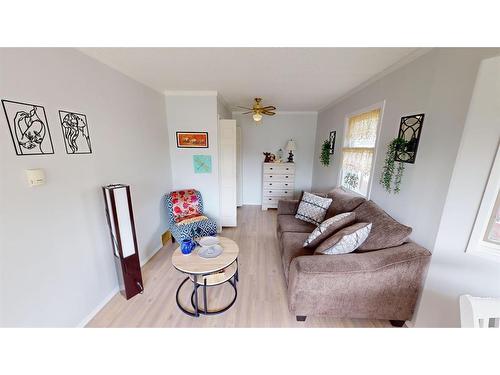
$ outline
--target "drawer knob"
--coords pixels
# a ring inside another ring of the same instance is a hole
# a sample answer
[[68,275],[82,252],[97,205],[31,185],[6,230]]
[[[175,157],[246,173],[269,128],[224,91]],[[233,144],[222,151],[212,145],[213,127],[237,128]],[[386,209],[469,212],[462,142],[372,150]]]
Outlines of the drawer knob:
[[272,166],[270,169],[271,170],[273,170]]
[[287,178],[290,176],[285,176]]
[[272,184],[273,183],[269,183],[270,187]]
[[269,200],[272,200],[272,198],[269,198]]
[[269,191],[269,193],[272,193],[272,191]]
[[285,194],[289,192],[285,191]]
[[274,176],[271,175],[268,177],[272,178]]
[[286,186],[288,186],[287,182],[285,185]]

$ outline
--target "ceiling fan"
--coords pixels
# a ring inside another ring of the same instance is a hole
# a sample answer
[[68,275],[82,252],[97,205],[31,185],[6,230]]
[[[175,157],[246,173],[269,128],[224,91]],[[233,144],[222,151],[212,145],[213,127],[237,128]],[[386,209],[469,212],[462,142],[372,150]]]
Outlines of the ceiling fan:
[[253,115],[252,116],[254,120],[257,124],[260,124],[263,117],[263,115],[273,116],[275,113],[276,107],[274,106],[267,106],[263,107],[261,104],[262,98],[255,98],[254,101],[255,101],[252,108],[251,108],[239,106],[237,107],[240,108],[248,110],[249,111],[242,113],[244,114],[248,114],[252,113]]

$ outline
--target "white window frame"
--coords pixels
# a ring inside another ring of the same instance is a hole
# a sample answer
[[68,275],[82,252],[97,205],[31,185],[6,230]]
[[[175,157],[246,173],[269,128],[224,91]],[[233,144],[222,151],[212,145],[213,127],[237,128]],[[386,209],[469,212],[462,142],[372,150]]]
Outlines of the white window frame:
[[478,256],[499,262],[500,262],[500,245],[492,244],[488,242],[484,241],[483,237],[487,230],[489,222],[490,216],[495,206],[500,186],[500,144],[497,149],[496,156],[491,168],[486,186],[474,224],[472,232],[466,249],[466,253]]
[[[350,192],[364,197],[367,199],[370,199],[373,182],[373,179],[377,157],[380,137],[383,120],[385,105],[385,100],[355,111],[345,115],[344,122],[344,129],[342,141],[340,166],[338,176],[338,181],[337,185]],[[381,110],[380,112],[379,122],[377,126],[376,135],[376,139],[375,143],[373,156],[368,185],[367,195],[365,196],[357,192],[347,188],[342,184],[343,160],[343,148],[345,147],[347,131],[349,123],[350,118],[364,113],[372,111],[377,109]]]

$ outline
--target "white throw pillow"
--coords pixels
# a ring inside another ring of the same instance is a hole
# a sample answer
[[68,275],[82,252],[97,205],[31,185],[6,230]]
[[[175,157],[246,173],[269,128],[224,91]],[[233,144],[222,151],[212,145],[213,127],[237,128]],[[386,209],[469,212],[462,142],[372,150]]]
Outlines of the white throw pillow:
[[341,230],[336,233],[319,245],[314,254],[327,254],[329,255],[350,253],[356,250],[367,238],[371,230],[372,224],[370,223],[358,223]]
[[332,201],[332,198],[325,198],[306,192],[304,192],[297,211],[295,218],[318,225],[323,221],[327,211]]
[[354,212],[346,212],[334,216],[322,222],[308,237],[304,243],[304,247],[313,247],[317,245],[330,236],[339,230],[355,222],[355,216],[356,216]]

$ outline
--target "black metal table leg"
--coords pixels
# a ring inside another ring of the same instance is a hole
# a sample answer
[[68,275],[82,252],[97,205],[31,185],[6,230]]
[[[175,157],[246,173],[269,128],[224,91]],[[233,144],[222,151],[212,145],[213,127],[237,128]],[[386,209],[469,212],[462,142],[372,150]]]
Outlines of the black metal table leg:
[[[186,314],[190,316],[196,317],[197,316],[195,312],[190,311],[186,309],[180,304],[179,299],[179,295],[180,291],[185,283],[191,279],[188,277],[184,279],[179,286],[176,293],[176,302],[180,310]],[[194,290],[192,294],[193,296],[194,294]]]
[[195,296],[194,303],[195,312],[195,316],[197,317],[199,316],[198,301],[198,295],[197,291],[198,287],[197,279],[197,275],[194,275],[194,292],[193,292]]
[[235,280],[237,282],[239,282],[239,266],[238,259],[236,259],[236,265],[237,269],[236,267]]
[[204,311],[206,315],[208,313],[207,302],[207,282],[205,277],[204,282],[203,292],[204,302]]
[[[237,298],[237,283],[239,280],[238,267],[238,263],[236,258],[236,272],[231,278],[220,284],[208,285],[207,284],[206,276],[211,274],[202,275],[198,274],[191,274],[192,278],[188,277],[182,281],[177,290],[176,295],[176,302],[181,311],[188,315],[195,317],[199,317],[201,314],[206,315],[213,315],[222,313],[228,310],[235,302]],[[208,308],[207,287],[220,285],[227,282],[233,289],[234,293],[233,298],[229,304],[218,310],[209,311]],[[191,304],[193,311],[188,310],[181,305],[179,301],[179,294],[182,287],[190,279],[193,283],[193,290],[191,294]],[[197,289],[201,286],[203,289],[203,308],[200,312],[199,306]],[[198,285],[198,276],[204,277],[204,281],[203,285]]]

